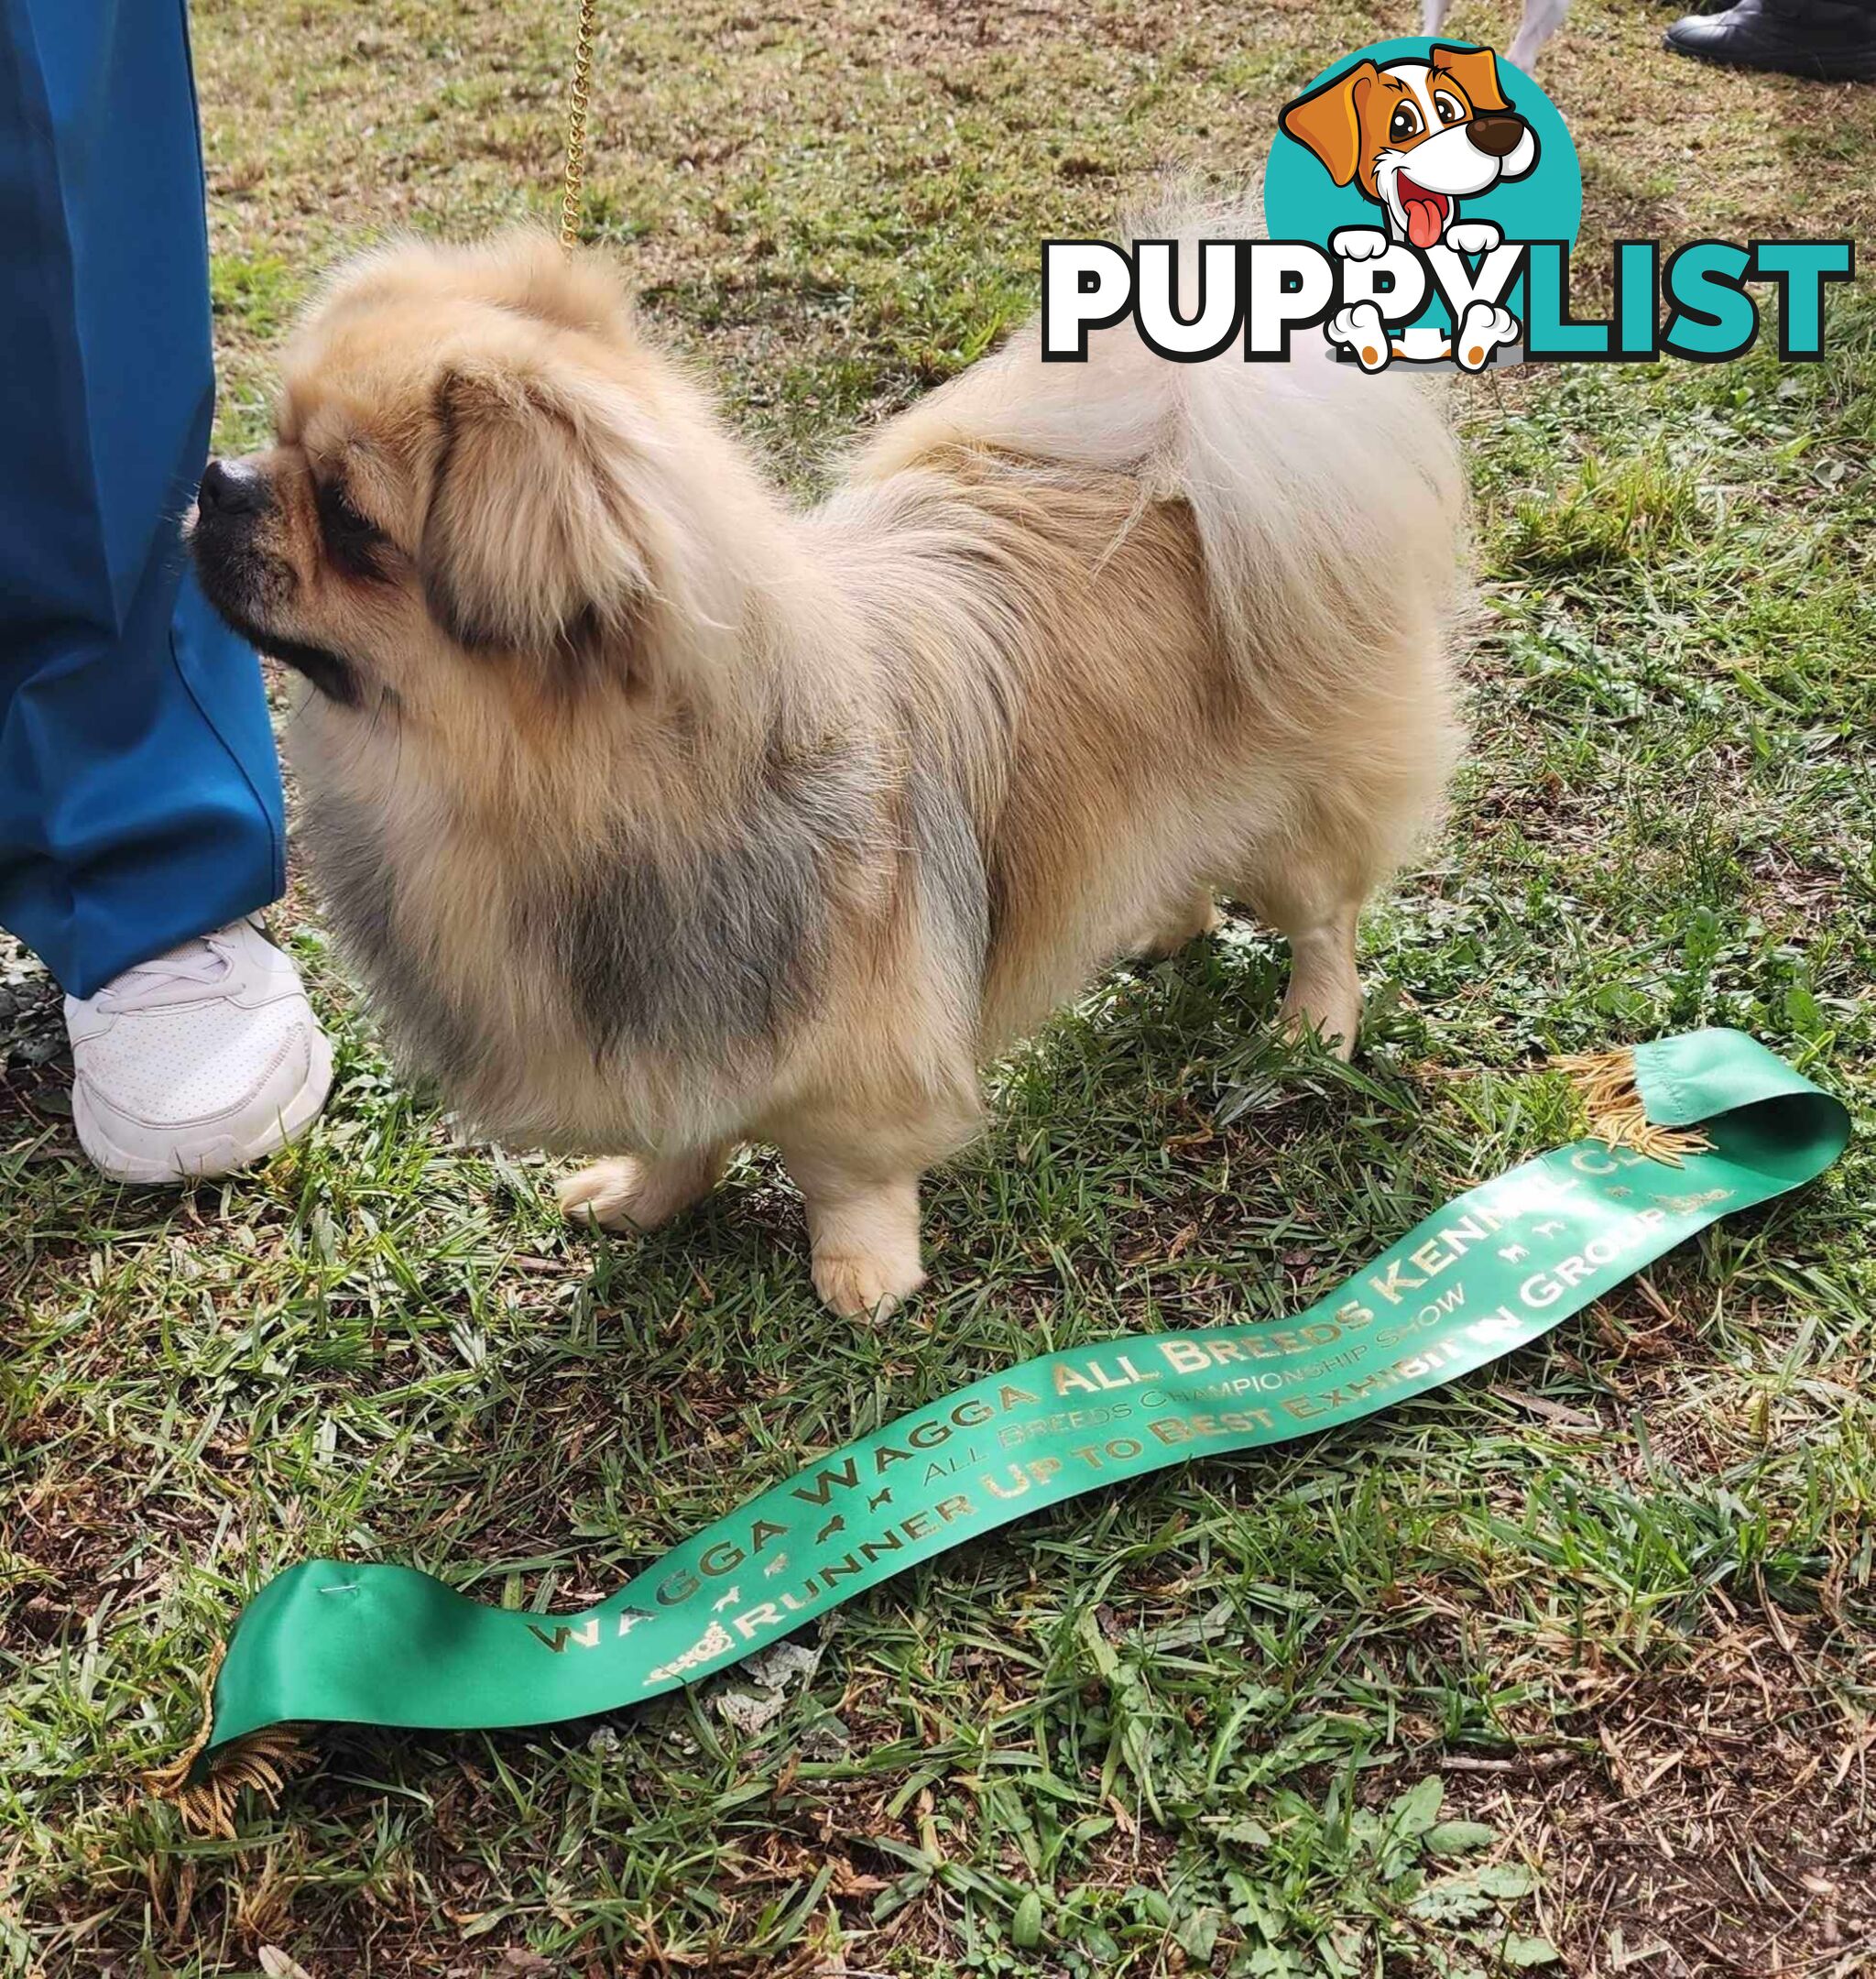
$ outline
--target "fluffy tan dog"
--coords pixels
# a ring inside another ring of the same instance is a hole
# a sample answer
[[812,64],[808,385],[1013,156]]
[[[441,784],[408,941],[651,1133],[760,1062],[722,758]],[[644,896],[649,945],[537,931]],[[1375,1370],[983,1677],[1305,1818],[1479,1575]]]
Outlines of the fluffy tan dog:
[[1167,949],[1214,924],[1214,890],[1251,904],[1292,944],[1286,1019],[1351,1046],[1359,1017],[1356,914],[1430,815],[1456,750],[1443,629],[1454,589],[1462,485],[1445,422],[1408,382],[1356,376],[1313,353],[1287,366],[1161,361],[1125,327],[1095,334],[1088,365],[1042,365],[1033,330],[878,432],[819,508],[791,508],[641,323],[606,267],[520,235],[469,249],[399,245],[344,268],[289,347],[274,448],[205,475],[192,543],[205,590],[229,621],[311,683],[290,735],[318,883],[401,1055],[495,1136],[605,1157],[561,1186],[570,1214],[649,1229],[706,1193],[740,1142],[773,1142],[805,1198],[817,1289],[844,1314],[878,1309],[921,1284],[918,1179],[977,1126],[980,1066],[1129,948]]

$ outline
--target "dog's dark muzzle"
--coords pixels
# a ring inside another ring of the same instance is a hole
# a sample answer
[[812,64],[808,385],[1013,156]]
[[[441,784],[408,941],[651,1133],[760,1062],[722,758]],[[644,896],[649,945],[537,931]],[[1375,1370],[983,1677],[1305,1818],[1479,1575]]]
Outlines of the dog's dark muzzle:
[[273,631],[265,623],[275,611],[283,583],[291,584],[257,539],[276,503],[268,476],[245,463],[210,461],[202,475],[190,545],[202,593],[226,624],[260,651],[296,669],[328,700],[357,706],[362,697],[357,673],[348,660],[324,648]]
[[256,603],[256,529],[273,509],[274,497],[267,476],[251,465],[212,460],[203,471],[198,493],[197,512],[190,543],[204,589],[221,610],[252,612]]

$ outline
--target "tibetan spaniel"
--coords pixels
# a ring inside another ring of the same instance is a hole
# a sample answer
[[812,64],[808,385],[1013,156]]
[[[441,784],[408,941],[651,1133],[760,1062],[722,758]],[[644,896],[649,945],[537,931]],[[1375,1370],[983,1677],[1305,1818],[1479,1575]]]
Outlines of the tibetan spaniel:
[[559,1189],[571,1216],[649,1230],[704,1196],[742,1143],[772,1143],[803,1196],[818,1292],[844,1315],[880,1311],[921,1285],[919,1178],[977,1130],[981,1069],[1126,952],[1163,953],[1215,926],[1217,896],[1244,903],[1289,941],[1292,967],[1282,1020],[1350,1050],[1359,1021],[1357,913],[1428,823],[1456,752],[1447,643],[1457,588],[1463,484],[1445,413],[1412,381],[1365,377],[1313,348],[1286,363],[1165,362],[1126,323],[1093,335],[1085,364],[1042,363],[1034,326],[867,438],[818,505],[791,503],[646,326],[606,262],[518,234],[472,247],[397,244],[344,267],[289,344],[272,446],[207,469],[191,532],[200,581],[227,622],[305,678],[289,739],[316,886],[399,1056],[492,1137],[592,1158]]

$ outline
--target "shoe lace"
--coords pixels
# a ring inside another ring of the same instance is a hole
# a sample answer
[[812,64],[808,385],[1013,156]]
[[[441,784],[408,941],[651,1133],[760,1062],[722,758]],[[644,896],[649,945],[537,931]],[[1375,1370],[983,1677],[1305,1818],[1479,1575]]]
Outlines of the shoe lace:
[[106,1010],[135,1005],[144,994],[179,983],[212,984],[223,980],[234,966],[224,930],[190,940],[119,975],[98,995],[97,1001]]

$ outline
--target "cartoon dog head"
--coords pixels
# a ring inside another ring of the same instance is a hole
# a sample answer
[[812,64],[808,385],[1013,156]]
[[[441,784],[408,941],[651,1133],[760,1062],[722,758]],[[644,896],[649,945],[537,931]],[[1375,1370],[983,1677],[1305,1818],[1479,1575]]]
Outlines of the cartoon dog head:
[[1522,178],[1534,169],[1539,152],[1534,133],[1501,93],[1494,54],[1489,49],[1435,46],[1425,60],[1402,60],[1380,68],[1367,59],[1286,106],[1280,118],[1281,128],[1316,155],[1339,187],[1353,183],[1389,214],[1389,234],[1423,250],[1441,240],[1456,213],[1458,198],[1486,191],[1501,180]]

